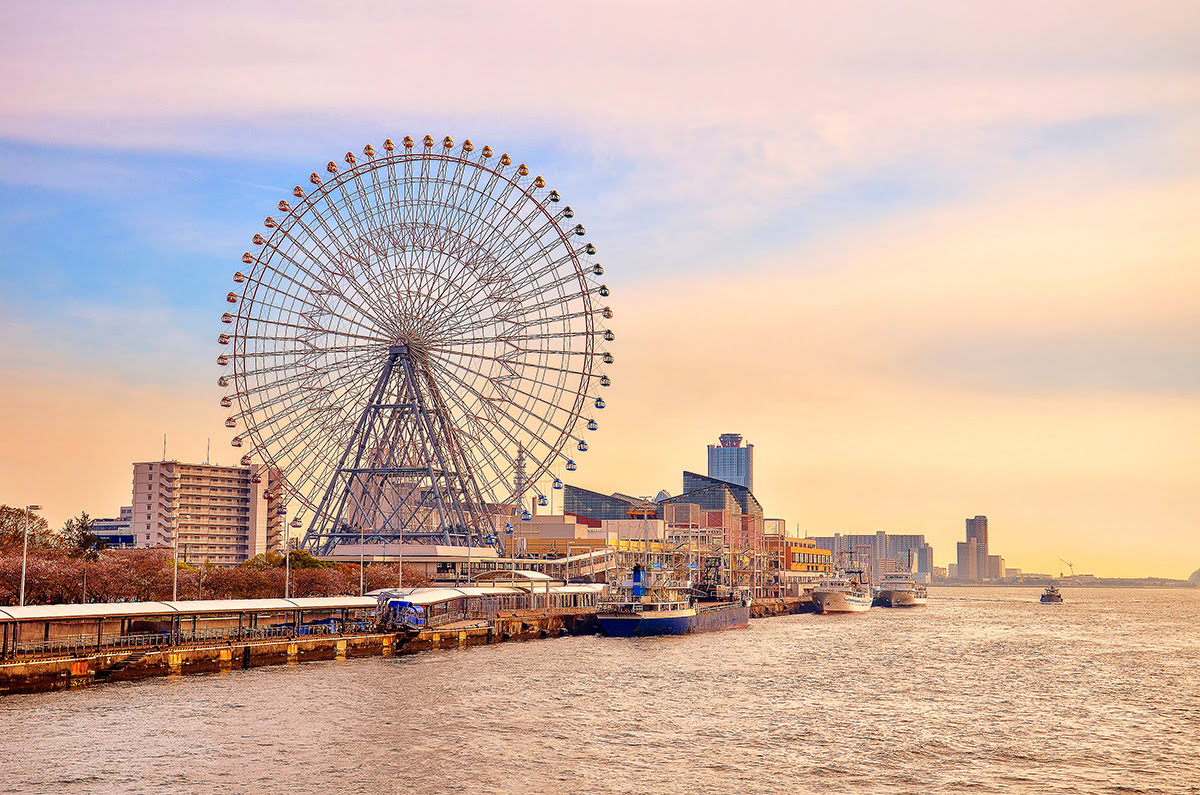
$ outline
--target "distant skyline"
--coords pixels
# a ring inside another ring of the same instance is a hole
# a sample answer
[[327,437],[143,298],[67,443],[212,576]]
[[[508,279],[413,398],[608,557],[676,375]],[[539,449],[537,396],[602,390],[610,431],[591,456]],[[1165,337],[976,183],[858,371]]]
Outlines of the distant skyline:
[[1187,576],[1200,566],[1200,54],[1200,7],[1193,3],[761,4],[754,15],[733,16],[719,3],[355,5],[351,11],[303,3],[169,5],[48,3],[8,6],[0,33],[0,278],[0,436],[0,503],[41,503],[53,527],[82,510],[107,517],[128,503],[133,461],[158,459],[167,432],[170,457],[188,460],[235,462],[215,381],[219,316],[241,253],[275,203],[326,161],[403,134],[465,137],[510,153],[563,193],[599,248],[613,296],[616,365],[601,428],[571,482],[600,492],[678,490],[682,470],[705,471],[706,446],[730,430],[755,443],[754,488],[767,513],[814,535],[876,531],[924,533],[945,566],[969,516],[988,515],[992,544],[1012,567],[1057,573],[1060,557],[1097,576]]

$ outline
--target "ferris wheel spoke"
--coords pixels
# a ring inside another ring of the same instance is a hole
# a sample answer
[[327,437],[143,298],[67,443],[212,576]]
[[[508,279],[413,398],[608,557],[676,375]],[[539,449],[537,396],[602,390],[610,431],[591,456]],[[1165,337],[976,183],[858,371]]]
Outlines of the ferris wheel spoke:
[[[320,277],[305,268],[306,273],[320,288],[320,292],[334,295],[358,312],[382,326],[387,326],[377,314],[368,310],[358,285],[351,277],[352,273],[345,262],[349,257],[344,247],[335,252],[328,245],[335,245],[345,237],[333,232],[321,211],[322,204],[328,205],[330,200],[329,191],[323,186],[312,194],[305,206],[306,214],[291,213],[279,226],[281,236],[302,252],[322,272]],[[300,228],[320,251],[323,256],[318,256],[293,232],[293,228]],[[304,220],[309,215],[316,219],[328,237],[328,243]]]
[[[299,282],[293,276],[287,275],[288,280],[307,291],[315,299],[307,302],[315,307],[359,325],[371,325],[376,330],[381,326],[386,326],[382,319],[370,312],[344,290],[332,279],[339,273],[324,265],[303,244],[285,232],[285,239],[291,240],[296,248],[304,253],[305,257],[323,272],[319,277],[295,259],[290,253],[276,247],[271,250],[311,279],[312,283]],[[363,320],[352,321],[329,305],[328,296],[333,296],[357,312]],[[275,269],[277,273],[284,274],[281,270]],[[364,320],[372,322],[364,324]]]
[[[519,404],[507,397],[506,404],[518,409],[523,413],[561,432],[564,436],[579,441],[583,440],[579,437],[573,436],[570,429],[556,424],[527,405]],[[500,391],[518,394],[529,399],[533,403],[537,403],[550,408],[558,408],[558,404],[552,402],[533,393],[524,390],[510,383],[506,383],[500,386],[493,381],[493,387]],[[469,372],[463,365],[444,359],[438,358],[439,362],[459,370]],[[456,377],[450,370],[443,370],[448,377],[454,378],[461,384],[466,385],[465,381]],[[489,401],[489,405],[496,406],[495,401]]]
[[[493,400],[488,398],[473,386],[460,378],[450,373],[445,373],[446,377],[453,381],[462,389],[470,393],[478,399],[481,406],[494,415],[493,419],[500,417],[508,420],[516,427],[522,427],[523,423],[519,422],[506,412],[498,408]],[[492,426],[501,432],[511,442],[526,449],[526,456],[534,459],[542,469],[550,465],[533,455],[529,448],[530,440],[522,441],[515,436],[507,425],[502,422],[494,422]],[[481,424],[485,421],[481,415],[464,407],[464,413],[471,415]],[[515,456],[498,448],[498,452],[506,458],[510,464],[515,465]],[[541,441],[540,437],[534,434],[534,443]],[[457,390],[450,393],[457,397]]]

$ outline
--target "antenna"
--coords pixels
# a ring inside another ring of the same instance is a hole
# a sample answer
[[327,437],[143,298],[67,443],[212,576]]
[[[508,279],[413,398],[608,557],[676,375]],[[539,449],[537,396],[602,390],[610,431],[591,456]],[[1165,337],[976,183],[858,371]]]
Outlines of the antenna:
[[206,446],[206,453],[205,464],[210,466],[211,444],[211,438],[208,438]]
[[165,461],[167,460],[167,435],[168,434],[164,433],[163,438],[163,449],[162,460]]

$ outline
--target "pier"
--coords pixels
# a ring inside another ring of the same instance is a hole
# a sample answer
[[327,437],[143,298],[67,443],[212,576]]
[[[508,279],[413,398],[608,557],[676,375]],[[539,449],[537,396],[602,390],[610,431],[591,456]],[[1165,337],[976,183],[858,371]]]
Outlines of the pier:
[[[496,573],[488,583],[459,588],[445,587],[385,591],[412,607],[401,622],[380,615],[377,596],[25,606],[0,608],[0,694],[75,689],[102,683],[165,676],[224,672],[261,666],[394,655],[599,632],[595,614],[597,585],[553,583],[547,577]],[[809,608],[803,598],[792,597],[754,602],[751,617],[762,618],[804,612]]]

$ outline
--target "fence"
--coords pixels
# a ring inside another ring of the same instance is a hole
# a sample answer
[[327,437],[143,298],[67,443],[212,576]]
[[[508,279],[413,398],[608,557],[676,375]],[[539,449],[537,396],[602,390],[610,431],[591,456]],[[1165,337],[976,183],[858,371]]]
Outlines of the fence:
[[[15,656],[79,656],[113,650],[172,646],[217,641],[266,639],[275,637],[284,638],[308,635],[327,635],[338,634],[339,628],[335,623],[301,624],[300,626],[285,624],[264,627],[203,629],[174,633],[138,633],[102,636],[98,640],[95,635],[70,636],[46,641],[28,641],[15,643]],[[341,628],[350,631],[369,631],[372,627],[368,622],[351,620]]]

